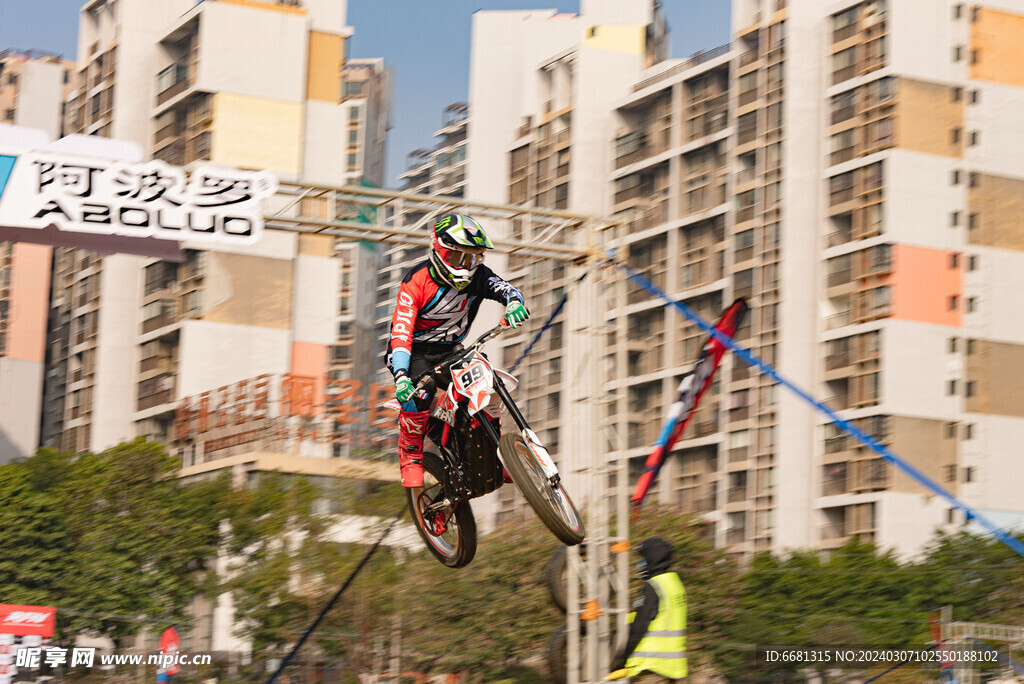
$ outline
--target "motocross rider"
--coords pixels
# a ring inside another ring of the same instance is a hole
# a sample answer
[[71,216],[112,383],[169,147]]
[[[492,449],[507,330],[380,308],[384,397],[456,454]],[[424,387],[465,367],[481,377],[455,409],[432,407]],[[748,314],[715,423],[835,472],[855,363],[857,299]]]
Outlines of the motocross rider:
[[506,306],[505,319],[512,328],[529,318],[522,293],[483,264],[484,252],[495,247],[478,222],[467,215],[446,214],[433,225],[428,260],[417,265],[406,274],[400,287],[393,316],[385,365],[395,378],[396,397],[403,406],[399,416],[399,454],[401,482],[404,487],[423,487],[422,448],[429,412],[437,385],[446,388],[450,378],[438,378],[417,392],[413,381],[452,352],[453,347],[465,338],[483,299],[498,301]]

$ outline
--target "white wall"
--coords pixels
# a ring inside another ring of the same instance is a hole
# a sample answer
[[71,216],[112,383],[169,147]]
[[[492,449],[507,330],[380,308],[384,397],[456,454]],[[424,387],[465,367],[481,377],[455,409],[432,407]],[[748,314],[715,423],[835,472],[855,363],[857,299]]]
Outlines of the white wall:
[[[783,165],[782,196],[785,202],[781,225],[781,252],[784,256],[779,265],[780,288],[778,366],[783,375],[803,388],[814,388],[820,366],[817,336],[819,301],[820,235],[831,230],[823,220],[824,168],[824,66],[825,64],[820,0],[796,0],[787,4],[786,33],[790,36],[800,36],[802,40],[786,40],[786,96],[782,104],[785,130],[800,133],[787,135],[783,142]],[[780,389],[777,394],[778,411],[776,462],[778,489],[772,550],[810,546],[816,541],[812,518],[813,480],[815,410],[791,392]]]
[[315,184],[338,185],[343,184],[347,167],[348,128],[349,106],[309,100],[305,106],[306,127],[304,141],[303,181]]
[[609,215],[614,200],[609,189],[608,176],[612,168],[611,152],[617,126],[616,104],[630,93],[633,84],[638,81],[642,70],[643,53],[632,55],[594,48],[583,47],[578,52],[574,93],[575,105],[573,109],[569,207],[574,211],[599,215]]
[[962,354],[947,354],[948,338],[963,334],[959,328],[899,320],[886,320],[882,328],[881,378],[882,386],[882,411],[901,415],[941,420],[956,420],[961,404],[962,390],[956,396],[947,396],[947,380],[960,379],[960,390],[963,385]]
[[965,147],[967,161],[973,170],[997,175],[1024,178],[1024,128],[1021,124],[1021,113],[1024,109],[1024,88],[998,85],[980,81],[970,81],[970,88],[980,88],[980,98],[979,103],[965,106],[965,138],[972,131],[979,131],[979,143],[975,146]]
[[287,330],[196,320],[186,320],[181,323],[177,391],[177,398],[190,396],[264,374],[286,373],[290,370],[291,333]]
[[894,548],[904,558],[908,560],[918,556],[937,530],[946,526],[947,513],[950,505],[938,496],[895,492],[880,493],[876,507],[876,544],[882,549]]
[[294,260],[294,280],[292,318],[293,337],[295,341],[329,345],[333,344],[337,339],[338,296],[340,285],[340,262],[335,258],[301,255]]
[[1024,497],[1020,496],[1024,488],[1024,470],[1021,466],[1021,446],[1024,442],[1024,419],[990,414],[966,414],[965,420],[974,424],[973,439],[963,441],[964,465],[976,467],[976,481],[961,485],[967,490],[966,501],[988,508],[1010,511],[1024,512]]
[[[968,61],[969,4],[961,19],[952,19],[952,2],[936,2],[932,0],[898,0],[886,3],[888,10],[887,25],[889,37],[895,36],[896,40],[886,40],[889,62],[894,73],[912,78],[936,82],[946,82],[959,81],[966,77]],[[963,59],[958,62],[953,62],[953,47],[959,44],[965,46]]]
[[978,255],[978,270],[965,273],[967,294],[977,296],[979,300],[979,309],[977,313],[965,314],[964,333],[975,336],[984,336],[994,341],[1018,344],[1024,344],[1024,318],[1021,314],[1021,293],[1024,289],[1024,252],[991,248],[970,247],[966,248],[967,253]]
[[61,111],[64,65],[31,60],[23,66],[20,78],[17,105],[15,112],[15,124],[44,129],[54,140],[60,136],[61,128]]
[[[884,200],[884,236],[896,242],[938,249],[954,249],[962,245],[962,232],[967,221],[967,167],[963,160],[902,150],[894,149],[889,151],[884,162],[885,195]],[[951,185],[952,173],[955,169],[961,169],[961,186]],[[961,211],[961,227],[951,227],[953,211]]]
[[15,458],[31,455],[35,450],[39,442],[40,417],[42,402],[43,362],[29,361],[0,357],[0,465],[8,463]]
[[311,21],[311,29],[320,32],[341,33],[346,30],[347,10],[347,0],[303,0],[302,6],[307,12]]
[[96,452],[135,437],[135,428],[132,418],[136,408],[137,390],[138,348],[135,343],[140,323],[139,319],[144,257],[124,255],[104,256],[100,276],[100,298],[92,427],[90,448]]
[[206,90],[299,103],[305,101],[307,83],[308,49],[307,19],[301,15],[208,1],[201,6],[199,61],[197,87]]

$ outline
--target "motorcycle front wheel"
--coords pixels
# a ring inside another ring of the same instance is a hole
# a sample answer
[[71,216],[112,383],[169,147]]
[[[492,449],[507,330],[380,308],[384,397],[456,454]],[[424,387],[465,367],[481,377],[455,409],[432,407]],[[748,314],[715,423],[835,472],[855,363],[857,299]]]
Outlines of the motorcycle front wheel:
[[585,529],[578,511],[560,483],[554,485],[547,479],[533,446],[520,433],[502,435],[499,445],[502,460],[509,470],[513,480],[536,513],[552,533],[566,545],[576,545],[582,542],[585,536]]
[[468,502],[461,502],[453,507],[443,507],[432,515],[427,512],[428,505],[444,496],[442,483],[444,476],[444,464],[439,456],[430,452],[423,452],[424,488],[407,488],[407,501],[414,524],[430,552],[443,564],[452,568],[464,567],[473,560],[477,547],[477,531],[474,515]]

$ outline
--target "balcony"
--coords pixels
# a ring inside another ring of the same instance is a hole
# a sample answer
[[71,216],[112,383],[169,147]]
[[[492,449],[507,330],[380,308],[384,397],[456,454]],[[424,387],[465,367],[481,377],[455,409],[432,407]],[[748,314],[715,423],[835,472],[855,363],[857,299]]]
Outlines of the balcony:
[[833,410],[843,410],[851,407],[850,393],[845,393],[843,394],[838,394],[828,398],[825,403]]
[[849,352],[840,352],[842,353],[831,354],[826,357],[826,370],[834,370],[846,367],[850,365],[850,356]]
[[730,544],[743,543],[746,539],[746,529],[745,528],[737,528],[731,529],[726,532],[726,543]]
[[169,66],[158,74],[157,79],[157,104],[161,105],[186,90],[189,86],[190,82],[188,65],[182,62],[178,62]]
[[702,421],[695,424],[694,429],[694,437],[704,437],[713,434],[717,431],[717,426],[716,421],[711,420],[709,421]]
[[146,372],[156,370],[169,371],[173,370],[173,361],[170,355],[156,356],[140,360],[140,372]]
[[843,494],[847,491],[847,481],[846,477],[837,477],[824,480],[823,485],[823,496],[831,496]]
[[822,525],[820,529],[822,540],[836,540],[841,539],[847,536],[847,526],[844,520],[840,522],[835,522]]
[[731,463],[743,461],[747,460],[749,453],[749,447],[737,447],[729,449],[728,454],[728,461]]
[[738,486],[727,489],[727,503],[734,503],[746,501],[747,497],[747,486]]
[[849,309],[826,317],[825,320],[826,326],[826,330],[832,330],[851,325],[852,319],[852,313]]
[[852,268],[846,268],[844,269],[829,273],[827,277],[827,286],[831,288],[853,283],[852,282]]
[[750,405],[743,405],[729,409],[729,421],[740,421],[747,420],[750,416]]
[[838,453],[848,450],[849,438],[846,434],[825,438],[825,454]]

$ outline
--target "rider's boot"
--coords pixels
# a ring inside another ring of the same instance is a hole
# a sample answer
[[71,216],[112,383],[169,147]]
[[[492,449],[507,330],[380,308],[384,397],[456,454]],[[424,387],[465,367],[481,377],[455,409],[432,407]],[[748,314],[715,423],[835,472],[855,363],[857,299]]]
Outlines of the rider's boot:
[[399,421],[400,432],[398,441],[401,481],[403,487],[414,488],[423,486],[423,474],[422,455],[424,436],[429,416],[429,411],[416,412],[400,410]]
[[[500,437],[501,432],[501,421],[500,417],[493,417],[489,415],[487,417]],[[503,483],[512,483],[513,481],[506,468],[503,465]]]

